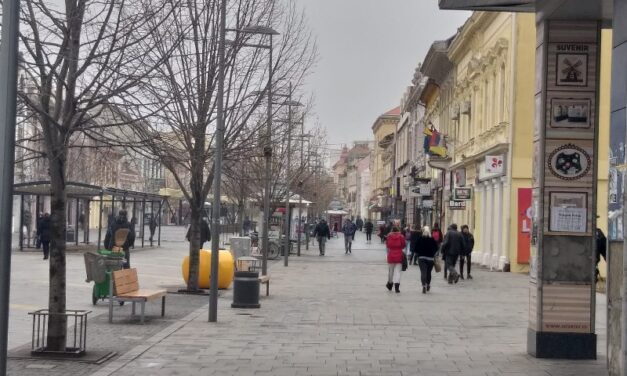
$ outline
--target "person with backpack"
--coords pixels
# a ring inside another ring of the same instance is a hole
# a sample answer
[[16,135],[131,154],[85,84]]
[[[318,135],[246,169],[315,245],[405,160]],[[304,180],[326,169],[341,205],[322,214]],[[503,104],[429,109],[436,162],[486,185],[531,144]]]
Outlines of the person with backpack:
[[460,253],[460,277],[463,281],[464,277],[464,263],[468,264],[467,265],[467,279],[473,279],[470,273],[471,269],[471,254],[473,250],[475,241],[474,240],[474,236],[470,233],[469,228],[466,224],[461,227],[465,247],[462,253]]
[[407,259],[403,251],[406,245],[405,236],[399,232],[399,227],[394,226],[386,239],[388,270],[388,281],[385,287],[391,292],[393,285],[396,293],[400,293],[400,285],[401,273],[403,270],[403,264],[406,268]]

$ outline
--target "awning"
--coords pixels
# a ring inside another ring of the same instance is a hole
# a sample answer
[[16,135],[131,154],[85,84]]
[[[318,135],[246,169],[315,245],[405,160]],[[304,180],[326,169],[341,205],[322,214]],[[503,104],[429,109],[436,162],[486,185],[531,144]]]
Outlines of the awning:
[[535,0],[440,0],[439,5],[440,9],[459,10],[486,11],[519,12],[535,12]]
[[325,213],[328,215],[348,215],[349,213],[345,211],[341,210],[327,210]]

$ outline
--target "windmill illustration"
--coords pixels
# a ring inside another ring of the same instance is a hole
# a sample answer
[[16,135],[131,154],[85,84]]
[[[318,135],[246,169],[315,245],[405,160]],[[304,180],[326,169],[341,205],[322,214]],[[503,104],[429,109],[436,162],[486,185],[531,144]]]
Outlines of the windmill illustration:
[[566,66],[562,71],[562,81],[570,83],[578,83],[583,82],[583,73],[580,68],[583,64],[582,60],[578,60],[573,64],[568,58],[564,58],[562,63]]

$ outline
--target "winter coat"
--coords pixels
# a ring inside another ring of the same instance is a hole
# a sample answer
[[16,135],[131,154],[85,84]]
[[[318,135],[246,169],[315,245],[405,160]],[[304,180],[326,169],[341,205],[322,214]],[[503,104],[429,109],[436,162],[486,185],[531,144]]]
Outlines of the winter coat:
[[461,232],[451,229],[449,229],[446,234],[443,241],[441,248],[444,255],[448,257],[452,257],[457,256],[463,253],[466,248],[465,244],[464,239]]
[[422,236],[421,232],[417,231],[411,231],[410,240],[410,252],[415,253],[418,251],[418,247],[420,246],[420,243]]
[[125,251],[129,250],[131,244],[134,242],[135,236],[130,223],[126,218],[122,218],[118,217],[111,227],[111,231],[106,234],[105,240],[104,244],[107,249],[112,249],[115,244],[115,233],[120,229],[128,229],[129,231],[125,242],[122,247]]
[[358,219],[357,219],[355,223],[357,227],[362,228],[364,225],[364,223],[362,219],[360,218]]
[[[211,232],[207,221],[203,220],[201,223],[200,228],[200,239],[201,245],[205,243],[206,242],[211,241]],[[191,225],[186,235],[186,239],[189,241],[190,239]]]
[[417,253],[418,257],[428,258],[430,259],[434,258],[438,250],[438,245],[436,241],[431,237],[425,237],[421,236],[417,248]]
[[326,237],[330,240],[330,231],[329,227],[326,222],[321,222],[316,225],[313,234],[314,237]]
[[402,263],[403,259],[406,255],[402,252],[406,245],[406,241],[404,235],[398,232],[391,232],[387,237],[386,241],[386,245],[388,250],[387,256],[387,260],[388,264],[395,264]]
[[365,224],[365,231],[368,233],[372,233],[374,228],[374,226],[372,222],[368,221]]
[[342,228],[342,232],[343,232],[345,236],[353,236],[357,230],[357,226],[353,223],[352,222],[345,224]]
[[437,229],[433,229],[431,233],[432,233],[432,237],[436,242],[439,246],[442,243],[443,239],[443,235],[441,230]]
[[39,235],[41,243],[42,242],[49,242],[51,239],[51,218],[49,217],[42,217],[38,222],[37,234]]
[[463,240],[464,238],[465,248],[463,253],[460,254],[465,255],[469,255],[473,250],[475,241],[474,240],[474,236],[470,233],[463,233],[462,231]]

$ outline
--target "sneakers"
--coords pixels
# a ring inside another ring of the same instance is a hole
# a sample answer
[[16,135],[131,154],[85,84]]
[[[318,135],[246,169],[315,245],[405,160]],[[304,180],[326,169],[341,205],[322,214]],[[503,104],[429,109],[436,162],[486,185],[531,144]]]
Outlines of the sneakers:
[[387,282],[386,287],[389,291],[391,291],[393,286],[394,285],[390,282]]
[[473,278],[469,273],[467,276],[467,279],[472,280]]
[[426,294],[427,290],[427,288],[428,287],[424,286],[422,288],[422,293],[425,294]]
[[430,291],[430,285],[427,285],[427,291]]
[[460,276],[461,275],[457,274],[454,279],[454,283],[457,284],[460,278]]

